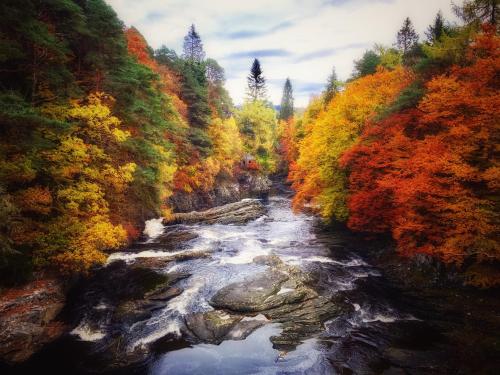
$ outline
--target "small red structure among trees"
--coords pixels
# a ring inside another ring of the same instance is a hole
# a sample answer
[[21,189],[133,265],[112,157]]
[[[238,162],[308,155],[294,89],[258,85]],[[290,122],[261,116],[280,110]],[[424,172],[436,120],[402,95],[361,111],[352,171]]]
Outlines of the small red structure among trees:
[[259,164],[258,163],[252,155],[248,154],[246,154],[243,158],[241,162],[241,167],[242,169],[251,170],[259,170],[260,168]]

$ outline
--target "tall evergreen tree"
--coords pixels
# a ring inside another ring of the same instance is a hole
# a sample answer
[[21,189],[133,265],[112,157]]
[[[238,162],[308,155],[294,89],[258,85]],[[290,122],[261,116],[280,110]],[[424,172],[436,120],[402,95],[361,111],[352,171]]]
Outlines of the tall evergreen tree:
[[498,25],[498,19],[500,11],[500,0],[465,0],[461,6],[453,4],[453,8],[456,14],[463,20],[468,23],[478,22],[480,23],[487,22],[494,25]]
[[190,60],[186,60],[182,68],[182,79],[181,98],[188,106],[188,116],[190,125],[199,128],[207,128],[210,118],[210,109],[208,103],[208,86],[206,77],[205,66],[202,64],[194,63]]
[[199,147],[203,154],[207,154],[210,146],[207,136],[204,131],[208,126],[211,111],[208,102],[208,86],[206,72],[206,66],[204,63],[205,54],[200,37],[193,24],[190,28],[184,39],[183,52],[183,60],[180,67],[182,78],[181,98],[188,106],[188,117],[191,127],[191,139],[192,143]]
[[367,50],[364,54],[361,59],[354,61],[354,67],[353,78],[357,78],[362,77],[366,75],[375,74],[377,67],[381,62],[380,56],[372,50]]
[[259,100],[265,100],[267,91],[264,77],[262,74],[262,70],[258,59],[254,59],[251,69],[250,73],[247,78],[248,84],[248,90],[247,94],[250,100],[254,101]]
[[192,24],[187,34],[184,38],[183,49],[183,57],[184,59],[200,63],[205,59],[205,53],[203,49],[203,45],[200,37],[195,28],[194,24]]
[[440,40],[441,36],[444,34],[445,30],[445,22],[441,11],[439,11],[436,16],[433,24],[429,26],[426,32],[425,32],[427,39],[427,41],[431,44],[432,44]]
[[172,69],[177,69],[178,67],[179,60],[180,60],[175,51],[175,50],[169,48],[164,45],[163,44],[160,48],[154,51],[154,56],[156,61],[160,64],[167,66]]
[[400,50],[405,54],[411,51],[418,41],[419,38],[409,17],[407,17],[404,22],[403,25],[397,34],[397,45]]
[[335,69],[333,67],[332,72],[328,78],[326,86],[323,95],[323,99],[324,105],[327,105],[331,100],[340,90],[341,85],[340,80],[339,82]]
[[294,104],[293,91],[291,83],[289,78],[287,78],[284,85],[283,92],[280,109],[279,118],[281,120],[287,120],[293,117],[294,111]]

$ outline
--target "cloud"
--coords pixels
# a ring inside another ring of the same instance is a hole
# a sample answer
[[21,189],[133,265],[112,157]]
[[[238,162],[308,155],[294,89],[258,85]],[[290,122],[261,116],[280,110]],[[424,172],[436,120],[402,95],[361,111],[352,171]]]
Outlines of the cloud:
[[286,57],[291,55],[290,52],[283,49],[264,49],[262,50],[256,50],[244,51],[232,53],[226,56],[225,59],[234,59],[251,58],[274,57]]
[[[291,79],[291,82],[294,94],[298,94],[300,95],[305,93],[308,94],[312,92],[320,92],[324,89],[325,83],[321,82],[311,82],[307,81],[295,80]],[[269,79],[266,81],[269,87],[271,86],[282,89],[285,83],[285,79]]]
[[325,87],[325,83],[321,82],[296,82],[293,88],[296,93],[302,94],[317,93],[321,92],[324,88]]
[[305,106],[311,95],[321,91],[333,66],[340,79],[346,79],[351,75],[354,60],[359,59],[365,49],[378,42],[389,46],[394,43],[396,34],[405,17],[409,16],[413,22],[417,31],[422,33],[432,21],[440,8],[448,21],[456,21],[448,0],[307,0],[254,0],[250,1],[216,0],[207,1],[197,0],[104,0],[111,5],[127,26],[133,25],[141,32],[152,47],[157,48],[163,44],[181,53],[183,39],[190,25],[194,23],[201,36],[207,56],[216,59],[226,71],[227,87],[235,103],[241,103],[245,95],[246,80],[253,58],[259,58],[268,84],[269,97],[275,103],[280,103],[284,81],[289,76],[293,82],[296,106]]
[[263,30],[243,30],[232,32],[226,33],[222,33],[220,36],[224,38],[231,39],[242,39],[251,38],[268,35],[277,31],[285,29],[289,27],[293,26],[294,22],[292,21],[285,21],[281,23],[267,29]]
[[342,6],[347,5],[352,6],[359,5],[359,3],[369,3],[367,2],[375,3],[379,2],[380,3],[386,3],[388,4],[393,3],[397,0],[327,0],[323,1],[323,4],[329,6]]
[[367,49],[370,45],[366,43],[352,43],[349,44],[332,48],[322,49],[306,53],[301,55],[295,59],[295,62],[301,62],[321,58],[332,56],[342,51],[353,49]]
[[154,22],[159,21],[167,17],[167,16],[165,13],[161,12],[157,12],[153,11],[146,14],[145,19],[148,22]]

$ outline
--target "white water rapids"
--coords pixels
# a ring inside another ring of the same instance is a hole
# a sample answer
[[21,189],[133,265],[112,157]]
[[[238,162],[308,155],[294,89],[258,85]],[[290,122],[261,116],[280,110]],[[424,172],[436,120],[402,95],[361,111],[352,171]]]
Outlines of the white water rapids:
[[[303,271],[319,275],[318,285],[322,285],[321,294],[333,296],[356,288],[358,280],[379,277],[379,272],[354,253],[336,253],[331,250],[341,246],[340,242],[329,241],[328,246],[316,236],[313,226],[313,218],[292,212],[289,200],[282,198],[270,198],[267,215],[241,226],[233,225],[202,225],[180,226],[198,236],[175,249],[166,251],[156,240],[165,230],[160,219],[148,220],[144,233],[149,237],[142,245],[141,251],[113,253],[108,260],[108,265],[118,260],[123,260],[132,265],[141,258],[163,258],[167,261],[163,273],[179,272],[189,274],[188,278],[177,282],[183,293],[168,301],[163,308],[157,309],[148,319],[139,321],[130,326],[124,338],[127,343],[127,350],[131,352],[145,347],[168,335],[179,338],[185,328],[185,318],[188,314],[213,310],[209,303],[214,294],[226,285],[243,280],[247,277],[266,271],[268,266],[254,263],[253,259],[260,255],[277,255],[287,264],[300,267]],[[333,373],[333,369],[325,354],[325,349],[321,342],[321,334],[308,338],[293,351],[284,353],[273,348],[269,338],[281,331],[280,325],[269,321],[262,314],[244,319],[261,319],[266,324],[252,333],[244,340],[227,340],[219,345],[198,344],[191,347],[165,352],[149,368],[150,374],[218,374]],[[402,319],[414,319],[398,312],[389,305],[382,303],[371,304],[353,297],[350,301],[354,311],[341,325],[335,319],[324,324],[325,335],[345,334],[351,329],[366,325],[382,323],[389,324]],[[108,322],[104,318],[100,321],[82,321],[73,333],[83,340],[97,342],[107,336]],[[207,253],[207,256],[175,261],[174,255],[196,253]],[[106,301],[100,301],[92,310],[106,311]],[[290,292],[285,287],[278,294]]]

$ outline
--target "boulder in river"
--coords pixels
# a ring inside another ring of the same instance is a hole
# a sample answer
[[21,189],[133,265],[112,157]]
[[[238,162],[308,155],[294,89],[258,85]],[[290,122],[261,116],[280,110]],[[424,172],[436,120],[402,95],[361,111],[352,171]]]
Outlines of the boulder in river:
[[269,322],[264,316],[260,314],[254,317],[249,317],[241,315],[231,314],[221,310],[214,310],[212,311],[192,314],[186,317],[186,325],[190,331],[189,333],[194,335],[196,339],[206,342],[218,344],[226,340],[243,340],[256,329]]
[[233,283],[219,290],[214,296],[210,302],[212,306],[238,312],[257,312],[281,305],[286,301],[276,298],[281,286],[289,277],[282,272],[265,272],[241,282]]
[[209,209],[204,211],[194,211],[187,213],[177,213],[173,214],[172,218],[163,220],[165,224],[193,224],[197,223],[206,224],[235,224],[240,225],[263,216],[266,212],[264,205],[258,199],[244,199],[244,200]]
[[243,318],[240,316],[230,314],[220,311],[215,310],[202,313],[197,313],[186,316],[186,325],[196,337],[205,342],[220,343],[228,332]]
[[219,290],[213,297],[210,303],[213,307],[224,309],[238,314],[259,312],[271,321],[283,324],[281,335],[270,337],[274,348],[281,350],[292,350],[305,339],[321,331],[326,320],[338,316],[350,308],[341,298],[334,300],[320,295],[307,285],[309,278],[298,267],[287,265],[278,256],[271,255],[254,257],[254,263],[270,266],[268,271],[256,275],[239,282],[230,284]]

